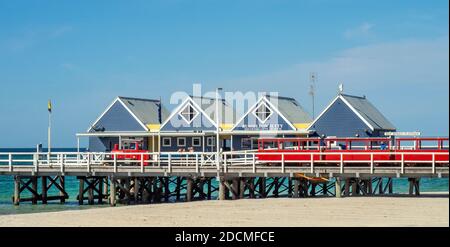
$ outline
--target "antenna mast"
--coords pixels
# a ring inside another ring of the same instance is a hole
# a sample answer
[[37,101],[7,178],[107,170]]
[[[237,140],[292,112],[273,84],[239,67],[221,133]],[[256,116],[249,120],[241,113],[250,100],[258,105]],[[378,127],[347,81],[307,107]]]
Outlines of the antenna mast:
[[313,120],[315,117],[315,85],[317,78],[317,73],[315,72],[310,72],[310,88],[309,95],[311,96],[312,100],[312,112]]

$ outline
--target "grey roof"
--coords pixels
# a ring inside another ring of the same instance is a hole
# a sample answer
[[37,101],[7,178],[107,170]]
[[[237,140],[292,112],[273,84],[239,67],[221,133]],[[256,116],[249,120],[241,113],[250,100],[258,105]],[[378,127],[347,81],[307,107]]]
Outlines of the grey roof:
[[281,114],[283,114],[290,122],[294,124],[297,123],[309,123],[313,121],[309,114],[305,111],[301,105],[293,98],[286,97],[267,95],[266,97],[268,98],[273,105],[277,107]]
[[[202,109],[215,123],[216,121],[216,99],[207,97],[191,96],[190,96]],[[237,120],[236,112],[231,105],[223,99],[220,99],[221,104],[220,107],[221,113],[220,117],[221,123],[230,124],[234,124]]]
[[[119,96],[119,98],[133,113],[142,123],[146,124],[159,124],[159,118],[158,113],[159,105],[160,101],[159,100],[124,97]],[[161,120],[163,123],[169,115],[168,111],[162,104],[161,109]]]
[[353,95],[340,94],[352,107],[356,109],[356,110],[374,129],[389,130],[395,130],[396,128],[375,106],[364,97],[352,96]]

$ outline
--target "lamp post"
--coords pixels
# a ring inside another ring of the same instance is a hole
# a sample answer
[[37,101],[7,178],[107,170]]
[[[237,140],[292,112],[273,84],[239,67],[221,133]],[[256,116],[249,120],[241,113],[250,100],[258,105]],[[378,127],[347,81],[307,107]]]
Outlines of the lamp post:
[[220,128],[220,123],[219,116],[220,118],[219,109],[219,105],[220,91],[223,89],[221,88],[217,88],[216,91],[216,130],[216,148],[217,158],[216,156],[217,167],[219,167],[220,163],[220,158],[219,160],[220,154],[220,138],[219,134]]

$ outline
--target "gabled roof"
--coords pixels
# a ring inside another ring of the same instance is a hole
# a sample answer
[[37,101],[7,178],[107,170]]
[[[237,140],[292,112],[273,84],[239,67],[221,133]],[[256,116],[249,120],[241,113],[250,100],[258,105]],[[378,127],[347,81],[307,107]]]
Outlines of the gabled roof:
[[[160,124],[159,113],[159,107],[160,101],[152,99],[145,99],[126,97],[119,96],[118,98],[125,104],[127,108],[131,110],[133,113],[140,121],[146,125],[153,124]],[[165,121],[169,114],[168,110],[161,105],[161,122]]]
[[325,109],[310,125],[308,129],[312,127],[333,104],[339,99],[340,99],[371,129],[372,130],[396,130],[395,126],[369,101],[364,97],[349,95],[340,93]]
[[[217,99],[208,97],[190,96],[202,109],[214,122],[217,122],[216,117],[216,100]],[[231,107],[225,99],[219,99],[220,105],[219,103],[220,116],[221,124],[234,124],[237,119],[236,113],[232,106]]]
[[309,123],[313,121],[313,120],[310,116],[297,101],[293,98],[267,95],[266,97],[271,101],[271,103],[275,105],[282,114],[284,116],[293,124],[298,123]]
[[[283,119],[284,119],[289,126],[294,130],[297,129],[293,124],[293,122],[288,119],[284,114],[284,113],[280,111],[279,105],[279,101],[277,100],[281,97],[276,97],[272,96],[270,97],[266,95],[259,98],[257,102],[247,110],[247,111],[237,122],[236,120],[235,126],[230,130],[235,130],[239,123],[240,123],[244,120],[246,116],[253,112],[261,103],[265,103],[267,105],[274,111]],[[291,113],[287,111],[285,111],[289,109],[289,104],[281,103],[284,107],[285,113]],[[290,98],[285,98],[281,100],[281,101],[290,99],[291,100]],[[290,119],[294,119],[293,115]],[[273,104],[275,103],[276,105]]]
[[[116,102],[120,102],[124,107],[136,120],[145,130],[149,131],[147,125],[160,123],[159,114],[160,101],[152,99],[146,99],[126,97],[119,96],[114,100],[89,128],[87,132],[89,132],[102,118],[110,109]],[[165,121],[168,115],[168,110],[161,105],[161,121]]]
[[211,122],[211,124],[215,127],[217,127],[217,125],[215,121],[206,113],[205,112],[195,100],[190,96],[188,96],[182,103],[177,106],[161,125],[161,129],[170,122],[170,120],[182,110],[187,104],[191,104],[193,108],[199,112],[199,114],[203,115],[207,120]]
[[366,120],[373,129],[394,130],[396,129],[394,125],[370,102],[365,97],[361,97],[343,94],[340,96],[345,99],[346,103],[348,102],[349,105],[360,114],[360,116]]

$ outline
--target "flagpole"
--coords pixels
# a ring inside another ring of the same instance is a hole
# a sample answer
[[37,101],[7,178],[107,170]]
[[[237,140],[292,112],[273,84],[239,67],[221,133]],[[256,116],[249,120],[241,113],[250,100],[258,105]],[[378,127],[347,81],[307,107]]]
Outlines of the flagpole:
[[49,99],[48,110],[48,114],[49,112],[48,117],[48,154],[50,158],[51,148],[51,119],[52,109],[51,102]]

